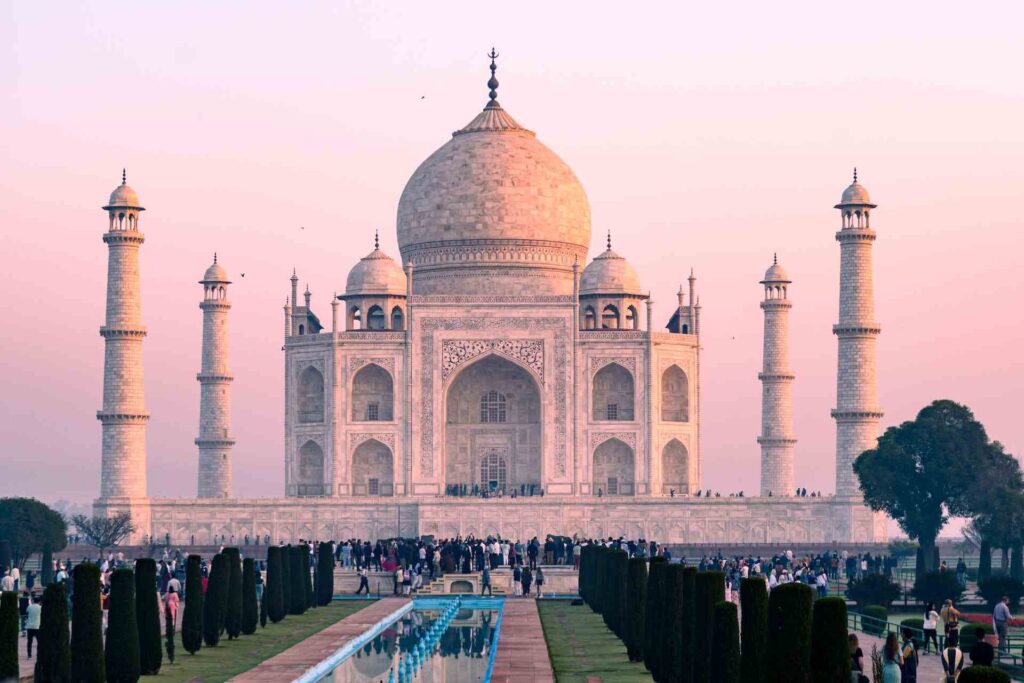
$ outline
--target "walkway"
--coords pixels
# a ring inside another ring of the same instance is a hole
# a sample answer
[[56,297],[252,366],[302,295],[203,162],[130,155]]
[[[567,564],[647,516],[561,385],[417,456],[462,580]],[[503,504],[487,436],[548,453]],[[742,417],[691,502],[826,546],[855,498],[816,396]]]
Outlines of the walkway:
[[273,657],[244,673],[229,680],[234,683],[277,683],[293,680],[304,673],[308,669],[322,661],[342,647],[349,641],[361,635],[387,616],[402,606],[407,600],[399,598],[385,598],[377,602],[309,637],[300,643]]
[[536,601],[532,599],[523,599],[507,598],[505,602],[492,677],[493,683],[509,683],[513,681],[530,681],[538,683],[554,683],[554,674],[550,662]]

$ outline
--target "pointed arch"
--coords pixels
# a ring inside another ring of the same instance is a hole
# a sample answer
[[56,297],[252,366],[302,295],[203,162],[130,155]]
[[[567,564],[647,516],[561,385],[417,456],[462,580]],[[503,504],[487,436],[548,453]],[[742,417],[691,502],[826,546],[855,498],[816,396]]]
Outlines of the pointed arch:
[[599,370],[594,376],[592,384],[592,420],[597,421],[634,421],[635,383],[632,373],[623,366],[616,363],[610,363]]
[[376,439],[371,438],[358,445],[353,451],[351,471],[353,495],[384,496],[394,496],[394,469],[393,454],[389,447]]
[[601,329],[618,329],[622,326],[620,323],[621,319],[619,310],[616,306],[609,304],[602,309],[601,324]]
[[585,310],[584,317],[584,329],[589,330],[594,330],[596,327],[596,313],[593,307],[588,305]]
[[366,321],[366,329],[371,330],[384,330],[386,327],[386,316],[382,308],[378,305],[374,305],[367,310]]
[[391,313],[391,330],[400,331],[404,330],[404,314],[402,308],[399,306],[394,306]]
[[663,372],[661,380],[661,420],[667,422],[689,422],[689,390],[687,374],[677,365],[673,364]]
[[685,494],[689,492],[689,461],[687,448],[677,439],[673,438],[662,449],[662,492],[668,494],[672,490],[679,494]]
[[593,493],[611,496],[617,496],[634,495],[635,487],[635,455],[633,449],[626,443],[616,438],[611,438],[598,445],[593,454],[592,470],[593,474]]
[[631,305],[627,307],[626,320],[626,328],[629,329],[635,330],[639,329],[639,316],[637,308]]
[[355,374],[352,384],[351,400],[352,412],[351,418],[353,422],[372,421],[392,421],[394,417],[394,383],[391,374],[381,366],[374,363],[366,365]]
[[299,423],[319,423],[324,421],[324,378],[320,371],[312,366],[308,366],[300,374],[298,386],[297,416]]
[[324,495],[324,453],[320,446],[312,440],[308,440],[301,447],[298,453],[296,473],[297,495],[302,496],[317,496]]

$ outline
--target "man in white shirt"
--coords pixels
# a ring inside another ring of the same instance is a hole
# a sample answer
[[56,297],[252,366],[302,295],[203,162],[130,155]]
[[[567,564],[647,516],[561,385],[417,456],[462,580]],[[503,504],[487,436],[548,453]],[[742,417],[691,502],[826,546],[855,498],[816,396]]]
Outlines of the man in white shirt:
[[14,580],[11,574],[10,570],[5,570],[4,575],[2,579],[0,579],[0,590],[7,592],[14,592]]
[[32,648],[33,642],[38,636],[41,618],[41,606],[39,596],[36,596],[28,607],[26,620],[27,648],[28,658],[32,659]]
[[1001,600],[996,606],[993,613],[993,625],[999,640],[998,646],[1000,651],[1005,653],[1009,651],[1008,629],[1009,623],[1012,618],[1008,605],[1009,601],[1008,596],[1003,596]]

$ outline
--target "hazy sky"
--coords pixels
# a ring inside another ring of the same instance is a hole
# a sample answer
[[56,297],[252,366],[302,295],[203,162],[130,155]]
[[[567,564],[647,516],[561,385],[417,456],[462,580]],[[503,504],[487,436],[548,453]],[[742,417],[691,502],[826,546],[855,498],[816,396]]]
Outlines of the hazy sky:
[[838,304],[838,200],[855,164],[875,202],[879,388],[887,426],[909,418],[936,397],[964,401],[1011,452],[1024,454],[1024,312],[1021,219],[1024,179],[1023,3],[633,3],[501,3],[5,3],[0,9],[0,137],[3,153],[0,169],[0,321],[0,493],[90,500],[99,489],[102,338],[106,258],[104,205],[124,166],[145,207],[142,253],[150,494],[162,496],[195,494],[201,278],[215,250],[233,277],[231,320],[236,494],[267,497],[283,493],[282,307],[293,265],[312,291],[315,311],[329,320],[329,298],[381,228],[382,249],[398,257],[394,231],[397,199],[415,167],[477,113],[486,101],[487,50],[498,46],[501,104],[569,163],[585,186],[593,211],[593,256],[610,228],[617,252],[629,258],[652,293],[659,325],[667,321],[678,285],[695,266],[703,307],[703,440],[707,488],[757,490],[762,320],[759,282],[775,251],[793,279],[791,326],[798,484],[831,492],[834,479],[835,322]]

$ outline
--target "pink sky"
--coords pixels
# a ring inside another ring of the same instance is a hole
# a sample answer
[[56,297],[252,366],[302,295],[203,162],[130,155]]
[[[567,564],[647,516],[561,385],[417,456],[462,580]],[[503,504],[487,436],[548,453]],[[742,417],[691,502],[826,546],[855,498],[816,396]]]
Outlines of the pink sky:
[[775,251],[793,278],[791,326],[798,483],[811,489],[833,489],[835,365],[839,254],[835,205],[855,165],[875,201],[877,317],[884,329],[879,344],[879,387],[885,426],[903,421],[936,397],[964,401],[1011,452],[1024,453],[1020,392],[1024,389],[1021,203],[1024,180],[1023,4],[1009,1],[966,10],[962,3],[699,3],[667,3],[624,15],[622,3],[464,3],[240,4],[64,3],[7,2],[0,9],[0,90],[2,269],[0,493],[89,500],[98,494],[103,311],[106,261],[104,204],[123,167],[146,208],[142,251],[150,493],[158,496],[195,494],[201,278],[214,250],[234,278],[231,319],[236,494],[278,496],[283,490],[281,310],[293,265],[312,290],[315,310],[329,320],[329,299],[380,228],[382,248],[397,258],[394,230],[397,199],[412,170],[486,103],[487,49],[498,46],[501,104],[568,162],[585,186],[593,209],[593,256],[611,228],[616,251],[630,259],[653,294],[659,326],[667,320],[677,287],[693,264],[704,309],[702,359],[705,487],[756,491],[759,471],[761,278]]

